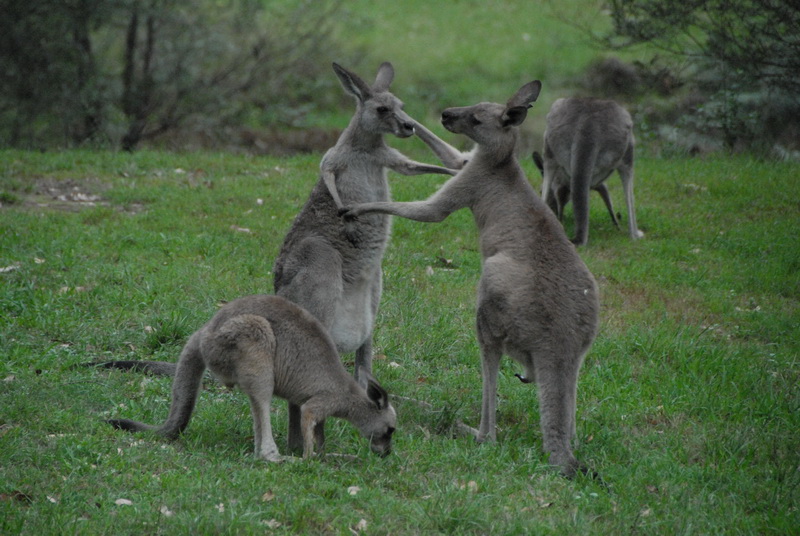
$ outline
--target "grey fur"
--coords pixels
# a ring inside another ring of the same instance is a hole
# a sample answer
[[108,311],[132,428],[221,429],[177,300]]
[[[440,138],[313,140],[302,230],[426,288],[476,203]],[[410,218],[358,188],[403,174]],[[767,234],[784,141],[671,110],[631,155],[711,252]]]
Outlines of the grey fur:
[[255,295],[237,299],[223,306],[208,323],[190,337],[179,358],[172,388],[172,402],[167,420],[160,427],[125,419],[108,420],[114,427],[130,431],[150,430],[170,439],[176,438],[187,426],[194,408],[202,377],[207,367],[226,386],[238,385],[250,398],[255,440],[255,456],[274,463],[282,460],[272,434],[270,411],[273,394],[300,407],[304,458],[314,454],[314,446],[321,450],[323,439],[313,432],[329,416],[349,420],[370,441],[371,449],[384,457],[391,452],[391,437],[396,425],[396,414],[385,391],[366,370],[361,372],[358,382],[346,371],[327,332],[319,322],[306,311],[281,297],[268,295]]
[[[415,162],[385,144],[384,135],[391,134],[403,138],[414,134],[415,121],[403,111],[403,103],[388,90],[395,74],[392,65],[385,61],[379,69],[372,88],[355,74],[334,63],[333,67],[343,87],[357,101],[355,114],[334,147],[327,151],[320,164],[320,178],[286,236],[274,266],[274,287],[276,293],[303,307],[316,317],[330,333],[340,354],[355,352],[356,376],[362,370],[371,372],[372,335],[382,290],[381,263],[389,237],[390,216],[374,214],[354,222],[344,222],[337,214],[343,205],[390,200],[387,168],[405,175],[436,173],[452,175],[456,173],[443,167]],[[289,448],[299,447],[298,408],[290,404]]]
[[546,118],[547,126],[544,137],[543,163],[540,167],[543,173],[542,198],[558,217],[562,219],[564,206],[572,199],[575,222],[575,235],[572,241],[579,246],[588,243],[589,217],[589,190],[594,189],[601,195],[615,225],[620,226],[604,182],[614,170],[618,171],[622,181],[628,216],[629,235],[635,240],[644,236],[637,226],[634,203],[634,146],[633,123],[629,112],[614,101],[589,98],[562,98],[553,104]]
[[[601,196],[608,211],[613,224],[619,229],[619,218],[622,216],[615,212],[613,206],[607,187],[604,182],[596,185],[592,185],[591,189],[595,191]],[[563,218],[563,209],[569,201],[570,193],[570,188],[568,184],[559,188],[555,194],[549,197],[558,204],[551,207],[558,216],[561,221]],[[542,175],[544,172],[544,164],[542,156],[539,152],[535,151],[532,154],[532,159]]]
[[575,410],[577,377],[585,354],[591,345],[597,331],[599,304],[595,280],[566,236],[555,216],[534,192],[514,155],[518,134],[516,127],[524,121],[528,109],[539,93],[541,84],[536,80],[523,86],[507,104],[482,103],[469,107],[446,109],[441,120],[450,132],[466,135],[478,144],[472,155],[462,154],[428,132],[429,142],[441,144],[436,152],[451,164],[468,161],[462,170],[427,200],[411,202],[381,202],[356,205],[343,212],[345,218],[360,218],[369,211],[387,213],[419,221],[439,222],[456,210],[466,207],[472,211],[478,229],[483,266],[477,297],[477,334],[482,356],[483,390],[480,426],[477,437],[479,441],[496,441],[496,392],[500,357],[505,353],[525,367],[524,382],[536,381],[538,385],[544,450],[550,454],[550,463],[558,466],[565,475],[573,475],[581,466],[574,456],[570,444],[575,432]]

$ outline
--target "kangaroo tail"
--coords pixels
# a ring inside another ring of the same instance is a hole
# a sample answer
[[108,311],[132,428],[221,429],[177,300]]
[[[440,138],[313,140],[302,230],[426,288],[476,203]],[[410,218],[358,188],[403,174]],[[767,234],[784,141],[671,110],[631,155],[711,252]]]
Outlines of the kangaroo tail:
[[114,428],[131,432],[142,431],[157,431],[159,427],[127,419],[108,419],[106,422],[114,427]]
[[165,376],[174,377],[176,372],[177,365],[175,363],[156,361],[120,360],[115,361],[99,362],[84,363],[83,366],[92,366],[101,368],[122,370],[140,372],[156,376]]
[[172,400],[168,418],[160,427],[126,419],[114,419],[106,421],[116,428],[128,431],[154,431],[170,439],[174,439],[185,429],[189,422],[194,408],[204,372],[206,368],[200,348],[200,332],[197,332],[189,339],[182,352],[175,370],[172,391]]
[[591,135],[578,135],[573,143],[571,163],[571,194],[576,223],[574,243],[581,245],[588,241],[589,211],[589,194],[593,172],[599,148]]
[[202,382],[202,378],[206,368],[200,346],[201,332],[197,331],[189,340],[180,355],[176,369],[172,389],[172,400],[168,417],[164,424],[158,429],[159,433],[171,439],[177,437],[187,426],[191,417]]

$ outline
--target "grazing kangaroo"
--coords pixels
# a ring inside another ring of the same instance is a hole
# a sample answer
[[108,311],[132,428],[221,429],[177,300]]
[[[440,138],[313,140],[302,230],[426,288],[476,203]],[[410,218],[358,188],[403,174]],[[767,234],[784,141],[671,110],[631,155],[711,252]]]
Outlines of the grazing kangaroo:
[[575,221],[575,235],[572,241],[577,245],[585,245],[588,241],[589,217],[589,190],[594,189],[601,195],[615,225],[619,227],[618,219],[613,209],[607,188],[604,183],[614,170],[618,171],[622,181],[628,216],[629,235],[635,240],[645,236],[637,227],[634,204],[633,184],[634,180],[634,146],[633,123],[629,112],[614,101],[589,98],[562,98],[553,104],[546,118],[543,158],[534,153],[534,160],[543,172],[542,197],[561,221],[565,205],[572,199]]
[[227,386],[239,385],[250,399],[255,439],[255,455],[262,460],[277,462],[282,460],[272,434],[270,418],[271,400],[274,394],[300,407],[304,457],[312,456],[315,447],[322,449],[322,440],[314,435],[314,428],[330,416],[348,420],[369,440],[372,451],[383,456],[391,452],[391,438],[396,426],[396,414],[388,399],[388,393],[365,371],[361,371],[358,382],[346,371],[327,332],[317,319],[298,306],[278,296],[256,295],[237,299],[223,306],[208,323],[190,337],[179,358],[172,388],[172,400],[168,418],[160,427],[124,419],[108,420],[115,428],[131,431],[151,430],[173,440],[188,426],[204,372],[207,367]]
[[[274,265],[274,293],[299,305],[316,317],[329,332],[340,354],[356,352],[356,378],[362,370],[371,373],[372,333],[382,290],[381,262],[389,238],[390,217],[377,214],[352,222],[343,222],[337,212],[344,204],[390,200],[390,191],[387,179],[387,167],[404,175],[431,173],[454,175],[455,171],[414,161],[386,145],[383,135],[392,134],[401,138],[413,136],[416,122],[403,111],[403,103],[388,90],[395,74],[392,65],[386,61],[380,66],[372,88],[355,74],[335,63],[333,68],[345,91],[356,99],[356,112],[335,145],[323,156],[320,166],[320,178],[286,236]],[[174,375],[175,364],[150,361],[115,361],[97,365],[112,368],[134,370],[166,375]],[[289,448],[294,451],[302,448],[299,407],[289,402]],[[320,441],[324,432],[321,425],[317,431]]]
[[[562,221],[563,209],[569,201],[570,193],[570,186],[567,184],[560,187],[554,195],[550,195],[551,204],[554,200],[557,204],[550,205],[552,210],[557,213],[558,219]],[[613,205],[607,187],[604,182],[596,185],[592,185],[591,189],[597,192],[603,200],[614,226],[619,229],[619,216],[614,210]],[[543,177],[544,169],[544,164],[542,156],[538,151],[533,151],[532,158]],[[550,193],[554,193],[551,188]]]
[[542,83],[534,81],[523,86],[506,104],[482,103],[473,106],[447,109],[442,113],[442,123],[450,132],[466,135],[478,144],[472,156],[461,153],[428,132],[429,142],[439,144],[436,152],[452,163],[468,160],[460,172],[427,200],[411,202],[375,202],[352,206],[342,212],[345,219],[359,218],[368,213],[381,212],[425,222],[439,222],[456,210],[467,207],[472,211],[478,230],[483,263],[477,298],[477,334],[482,356],[483,394],[478,441],[496,441],[496,392],[500,358],[505,353],[523,365],[526,373],[518,376],[524,383],[536,381],[538,385],[544,450],[550,455],[549,461],[569,477],[583,467],[574,456],[570,444],[575,432],[576,389],[578,375],[584,356],[594,339],[598,323],[598,290],[593,277],[566,236],[555,216],[536,195],[514,155],[519,127],[539,93]]

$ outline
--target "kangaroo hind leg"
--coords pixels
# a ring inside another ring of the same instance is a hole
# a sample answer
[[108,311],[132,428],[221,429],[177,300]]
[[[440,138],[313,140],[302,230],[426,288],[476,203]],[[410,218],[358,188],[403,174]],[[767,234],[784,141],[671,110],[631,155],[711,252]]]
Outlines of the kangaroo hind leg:
[[482,379],[482,403],[479,430],[477,438],[477,442],[496,442],[496,437],[497,384],[500,361],[502,357],[502,343],[500,338],[496,336],[496,325],[491,305],[485,301],[479,305],[477,313],[477,335],[481,353]]
[[593,187],[593,188],[601,197],[607,209],[613,224],[619,230],[619,221],[615,212],[613,206],[609,192],[607,187],[603,182]]
[[549,464],[559,467],[564,476],[573,476],[581,466],[574,456],[571,446],[571,442],[575,434],[577,380],[580,366],[580,360],[553,354],[535,356],[534,361],[540,406],[540,417],[544,451],[550,454]]
[[[287,255],[280,280],[276,279],[275,293],[304,308],[322,323],[325,328],[330,332],[335,319],[337,304],[341,299],[343,294],[342,267],[341,255],[331,244],[321,237],[312,236],[304,239]],[[288,449],[293,452],[300,452],[304,448],[301,427],[301,414],[299,406],[289,403],[288,408],[289,421],[288,438]],[[321,439],[324,435],[324,429],[321,428],[316,432]]]
[[[631,239],[636,240],[644,237],[644,233],[638,229],[635,212],[634,185],[634,180],[633,157],[626,153],[625,161],[618,169],[623,185],[624,194],[628,216],[628,226]],[[629,153],[632,153],[632,149],[629,149]]]
[[219,369],[223,376],[227,374],[249,398],[253,420],[255,456],[266,461],[279,462],[283,460],[273,437],[270,415],[271,403],[274,392],[276,353],[276,342],[274,334],[268,321],[261,316],[246,314],[231,319],[220,328],[219,353],[211,370]]

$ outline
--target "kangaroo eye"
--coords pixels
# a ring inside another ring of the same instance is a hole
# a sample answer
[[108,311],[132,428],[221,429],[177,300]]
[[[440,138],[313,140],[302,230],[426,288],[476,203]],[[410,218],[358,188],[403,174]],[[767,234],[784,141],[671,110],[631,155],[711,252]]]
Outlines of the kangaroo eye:
[[476,125],[481,124],[481,122],[475,115],[471,115],[469,120],[471,125],[475,126]]
[[383,114],[387,113],[391,110],[388,107],[384,106],[380,106],[377,108],[377,112]]

